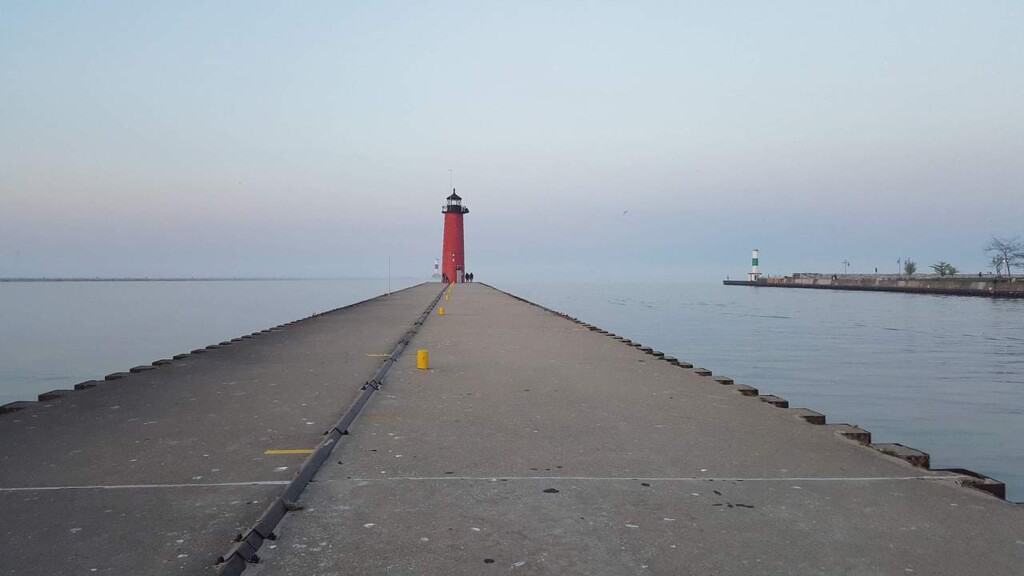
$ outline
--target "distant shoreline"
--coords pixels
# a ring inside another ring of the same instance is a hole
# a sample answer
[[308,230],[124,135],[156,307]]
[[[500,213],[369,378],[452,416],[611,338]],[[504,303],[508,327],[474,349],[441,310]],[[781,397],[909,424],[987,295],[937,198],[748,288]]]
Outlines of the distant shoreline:
[[727,286],[742,286],[863,291],[886,292],[1001,298],[1024,298],[1024,278],[985,276],[964,276],[948,277],[932,276],[914,277],[887,275],[838,275],[797,273],[790,276],[778,277],[762,277],[755,280],[726,280],[722,283]]

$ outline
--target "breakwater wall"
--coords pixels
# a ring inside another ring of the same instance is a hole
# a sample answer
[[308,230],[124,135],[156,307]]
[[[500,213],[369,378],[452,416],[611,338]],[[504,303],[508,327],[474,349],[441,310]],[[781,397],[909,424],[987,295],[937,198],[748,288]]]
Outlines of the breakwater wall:
[[980,277],[947,277],[929,276],[917,278],[896,276],[874,275],[844,275],[794,274],[790,276],[762,278],[756,281],[724,280],[723,285],[793,288],[896,292],[949,295],[1012,298],[1024,298],[1024,278]]

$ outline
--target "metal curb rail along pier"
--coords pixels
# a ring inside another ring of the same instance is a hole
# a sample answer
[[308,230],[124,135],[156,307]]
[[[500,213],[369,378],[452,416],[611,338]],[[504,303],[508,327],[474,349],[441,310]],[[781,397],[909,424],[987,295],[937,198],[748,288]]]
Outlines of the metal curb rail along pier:
[[[1003,482],[971,470],[962,468],[930,469],[930,456],[922,451],[897,443],[871,443],[871,433],[855,425],[840,423],[827,425],[836,435],[873,449],[885,455],[897,458],[917,467],[938,472],[945,472],[955,476],[961,485],[976,489],[1001,499],[1005,500],[1006,490]],[[681,361],[664,353],[578,319],[570,315],[544,306],[487,284],[481,283],[515,299],[580,325],[594,332],[605,335],[634,347],[647,354],[685,369],[691,370],[699,376],[712,377],[712,371],[704,368],[694,367],[692,363]],[[790,409],[794,416],[812,425],[826,426],[826,415],[807,408],[790,408],[788,401],[775,395],[761,395],[757,388],[735,383],[733,379],[719,376],[713,380],[724,386],[732,386],[734,390],[744,396],[755,397],[778,408]]]
[[228,576],[242,574],[249,563],[259,563],[258,552],[264,541],[277,539],[273,531],[281,520],[295,505],[305,488],[330,454],[342,436],[348,433],[349,427],[373,395],[383,384],[388,372],[401,355],[447,290],[447,285],[435,297],[409,330],[399,340],[391,352],[370,379],[363,385],[361,393],[335,425],[325,433],[325,438],[303,464],[296,475],[289,483],[281,495],[274,499],[254,526],[245,533],[238,536],[236,544],[226,553],[217,560],[219,575]]

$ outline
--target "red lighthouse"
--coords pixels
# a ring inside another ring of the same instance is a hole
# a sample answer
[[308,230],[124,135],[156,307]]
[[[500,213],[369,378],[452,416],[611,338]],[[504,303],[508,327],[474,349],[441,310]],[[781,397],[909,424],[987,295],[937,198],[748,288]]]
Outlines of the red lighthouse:
[[442,208],[444,220],[443,250],[441,259],[443,277],[450,283],[455,282],[460,283],[464,281],[465,266],[463,215],[469,212],[468,208],[463,206],[461,197],[456,194],[454,187],[452,194],[446,198],[446,203]]

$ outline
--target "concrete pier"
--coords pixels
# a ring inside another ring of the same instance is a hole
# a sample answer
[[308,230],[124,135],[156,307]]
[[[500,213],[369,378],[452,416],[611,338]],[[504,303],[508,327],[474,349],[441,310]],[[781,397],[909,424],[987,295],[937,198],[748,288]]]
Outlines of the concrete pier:
[[[567,319],[482,284],[456,285],[443,316],[430,315],[365,405],[352,405],[385,356],[441,291],[438,284],[424,285],[137,373],[0,417],[0,574],[71,573],[147,574],[239,572],[270,576],[322,574],[1019,574],[1024,561],[1024,510],[967,484],[998,492],[998,485],[962,471],[929,471],[920,453],[899,445],[870,446],[870,433],[850,425],[819,424],[827,417],[733,380],[604,331]],[[237,546],[231,539],[249,532],[308,455],[289,452],[322,446],[323,432],[347,413],[356,417],[282,520],[260,538],[257,563],[213,563]],[[417,348],[430,350],[431,369],[416,369]]]
[[288,515],[252,573],[269,576],[321,574],[872,574],[968,574],[1019,574],[1024,561],[1024,509],[963,485],[963,476],[923,469],[846,438],[851,427],[813,426],[798,413],[743,394],[735,385],[705,377],[625,343],[478,284],[456,287],[444,317],[431,317],[412,346],[431,350],[432,369],[416,370],[413,356],[405,355],[300,500],[304,509]]
[[99,383],[0,416],[0,574],[213,574],[215,559],[229,549],[235,536],[251,525],[282,490],[326,430],[333,425],[398,340],[441,292],[439,284],[427,284],[180,357],[153,370],[142,370]]

